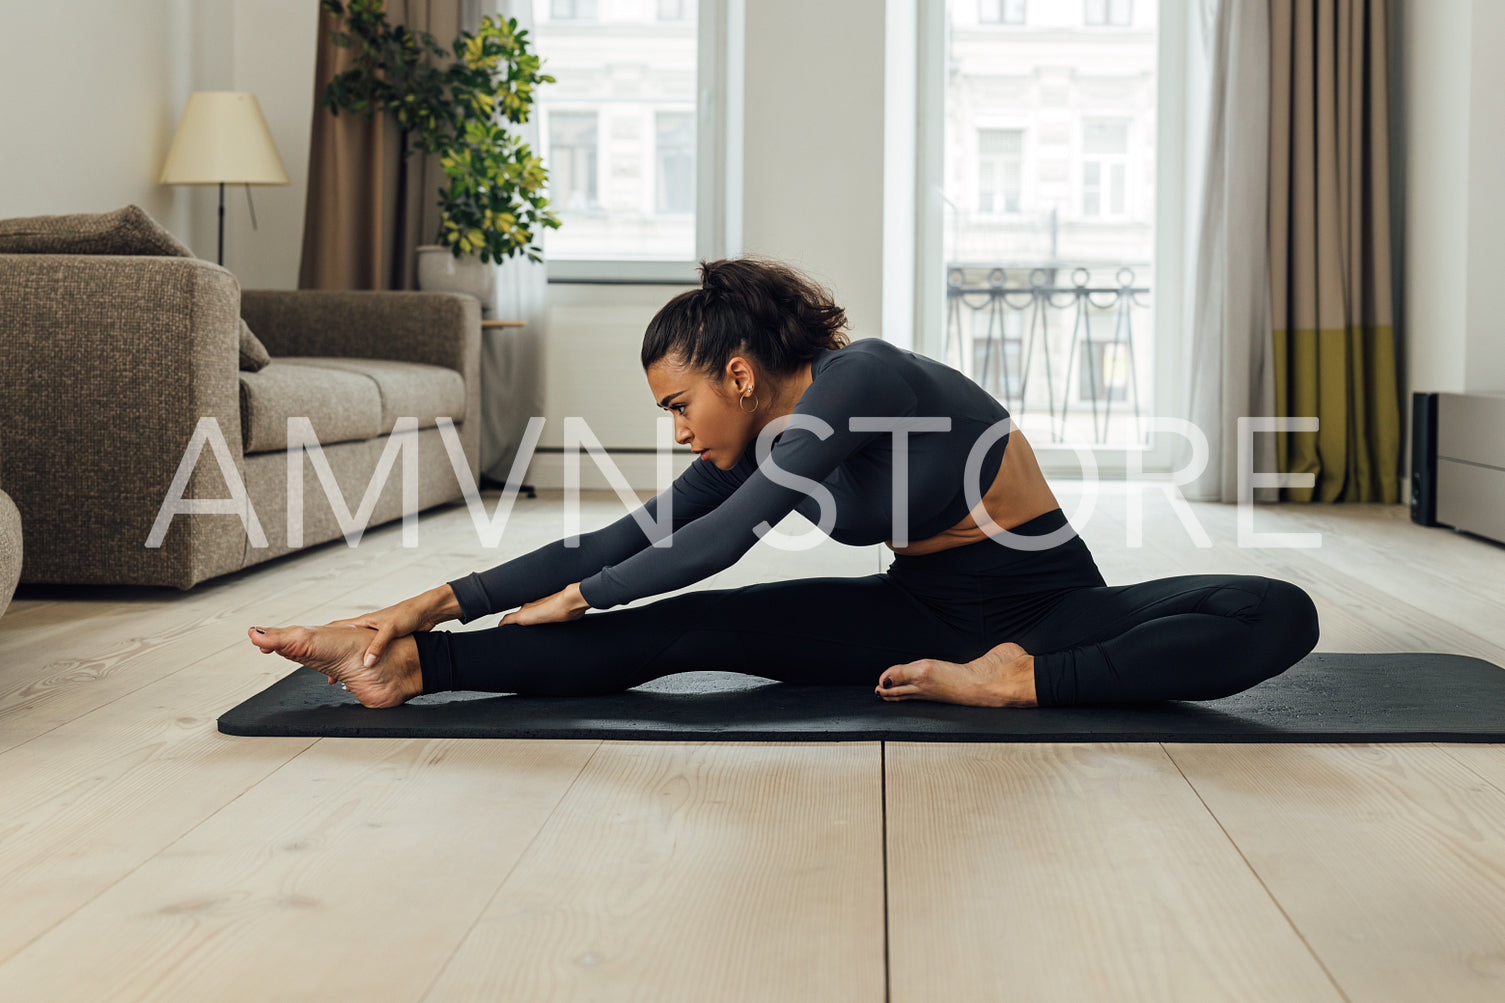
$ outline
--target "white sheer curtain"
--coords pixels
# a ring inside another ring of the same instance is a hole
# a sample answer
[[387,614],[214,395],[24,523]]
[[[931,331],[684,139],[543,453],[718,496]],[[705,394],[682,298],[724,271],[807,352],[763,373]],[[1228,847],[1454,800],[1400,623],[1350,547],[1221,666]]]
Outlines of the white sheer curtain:
[[[1186,258],[1186,289],[1183,356],[1188,362],[1189,403],[1187,416],[1208,437],[1208,467],[1183,490],[1192,500],[1234,502],[1238,500],[1238,417],[1275,415],[1270,317],[1268,220],[1270,51],[1269,0],[1193,0],[1188,27],[1188,186],[1191,226]],[[1253,434],[1253,471],[1276,471],[1276,441],[1273,433]],[[1254,501],[1278,501],[1278,488],[1258,488],[1251,493]]]
[[[481,474],[492,482],[507,482],[530,417],[544,415],[543,327],[547,280],[547,262],[533,262],[524,255],[517,255],[496,264],[495,289],[491,302],[483,305],[483,319],[518,320],[526,322],[523,328],[490,328],[483,331],[481,367],[483,419],[480,444]],[[532,0],[463,0],[474,12],[473,24],[492,14],[502,19],[517,18],[519,30],[528,30],[530,43],[534,42]],[[507,124],[508,130],[516,130],[537,156],[541,151],[536,103],[526,124]],[[515,482],[506,485],[511,490],[519,485]]]

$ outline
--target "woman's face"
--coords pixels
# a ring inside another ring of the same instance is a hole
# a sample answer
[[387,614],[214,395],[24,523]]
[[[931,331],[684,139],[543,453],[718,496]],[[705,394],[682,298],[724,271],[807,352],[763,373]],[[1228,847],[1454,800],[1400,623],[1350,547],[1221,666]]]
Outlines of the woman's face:
[[689,446],[701,455],[698,462],[710,462],[722,470],[731,470],[755,435],[756,416],[739,407],[740,387],[752,386],[754,393],[760,393],[747,360],[737,356],[728,362],[729,374],[720,391],[701,374],[684,368],[666,358],[650,366],[645,373],[656,405],[674,415],[674,438],[677,443]]

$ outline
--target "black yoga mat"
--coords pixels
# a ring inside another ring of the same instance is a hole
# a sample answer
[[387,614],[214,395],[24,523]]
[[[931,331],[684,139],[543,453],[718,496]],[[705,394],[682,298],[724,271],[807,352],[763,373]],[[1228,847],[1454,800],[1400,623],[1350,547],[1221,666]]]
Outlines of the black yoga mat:
[[412,737],[655,740],[807,741],[1380,742],[1505,742],[1505,669],[1479,658],[1447,653],[1321,653],[1312,653],[1280,675],[1235,695],[1208,701],[1169,701],[1113,706],[1056,708],[983,708],[920,700],[885,702],[867,686],[804,686],[731,672],[702,671],[671,674],[619,693],[587,697],[546,697],[463,692],[424,695],[392,709],[367,709],[317,671],[302,667],[219,717],[220,732],[243,736]]

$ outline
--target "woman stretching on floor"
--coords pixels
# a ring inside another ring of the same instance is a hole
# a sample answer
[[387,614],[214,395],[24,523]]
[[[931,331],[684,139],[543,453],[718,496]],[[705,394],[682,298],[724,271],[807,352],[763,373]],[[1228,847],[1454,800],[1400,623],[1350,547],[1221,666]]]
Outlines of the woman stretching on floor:
[[[369,707],[394,707],[419,694],[457,690],[560,696],[612,693],[682,670],[730,670],[797,684],[874,685],[877,695],[1004,708],[1226,697],[1279,673],[1313,650],[1319,622],[1310,596],[1290,582],[1260,576],[1199,573],[1109,587],[1053,496],[1026,441],[997,400],[956,369],[874,338],[848,342],[844,311],[806,277],[777,262],[745,258],[701,263],[702,287],[676,296],[652,319],[640,355],[653,398],[674,415],[676,442],[689,444],[700,457],[657,498],[568,548],[563,540],[372,613],[319,627],[250,628],[252,643],[327,674]],[[688,586],[732,565],[790,511],[800,512],[836,541],[859,546],[885,541],[896,555],[887,572],[855,577],[815,577],[685,593],[628,609],[586,614]],[[465,622],[509,610],[491,630],[432,631],[450,618]],[[672,533],[657,513],[672,504]]]

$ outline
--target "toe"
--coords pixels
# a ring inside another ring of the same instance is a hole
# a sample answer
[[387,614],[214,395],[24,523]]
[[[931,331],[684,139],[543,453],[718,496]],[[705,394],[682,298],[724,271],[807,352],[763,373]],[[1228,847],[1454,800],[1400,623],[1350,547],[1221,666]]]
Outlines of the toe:
[[921,684],[928,671],[928,660],[923,659],[918,661],[892,666],[881,675],[876,690],[877,694],[885,698],[897,698],[918,695],[921,691]]
[[261,634],[252,634],[256,644],[265,650],[273,651],[289,659],[305,663],[309,660],[317,657],[314,650],[314,634],[309,628],[299,625],[278,628],[272,627],[261,628]]
[[891,666],[881,674],[878,684],[879,690],[887,690],[902,685],[908,681],[910,670],[915,663],[904,664]]

